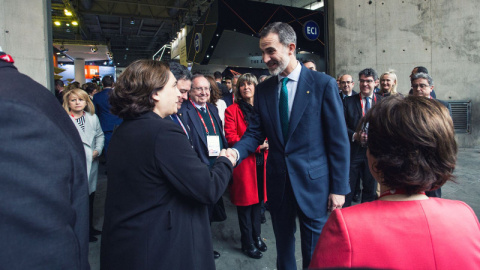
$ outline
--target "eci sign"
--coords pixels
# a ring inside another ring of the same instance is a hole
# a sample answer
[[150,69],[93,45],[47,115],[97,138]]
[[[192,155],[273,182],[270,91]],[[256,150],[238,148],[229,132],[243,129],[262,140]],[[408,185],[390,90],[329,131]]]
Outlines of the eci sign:
[[314,21],[307,21],[303,26],[303,33],[305,37],[306,38],[311,41],[312,41],[316,40],[319,36],[320,34],[320,30],[318,24]]

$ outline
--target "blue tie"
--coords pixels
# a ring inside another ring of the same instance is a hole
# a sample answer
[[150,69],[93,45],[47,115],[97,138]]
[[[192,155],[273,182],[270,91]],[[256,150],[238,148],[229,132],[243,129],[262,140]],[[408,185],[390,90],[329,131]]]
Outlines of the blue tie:
[[288,90],[286,85],[289,79],[286,77],[282,79],[282,87],[280,92],[279,107],[279,112],[282,130],[283,135],[284,139],[284,142],[286,142],[288,133],[289,118],[288,109]]
[[365,104],[365,115],[371,107],[370,101],[370,97],[366,97],[365,100],[366,101]]

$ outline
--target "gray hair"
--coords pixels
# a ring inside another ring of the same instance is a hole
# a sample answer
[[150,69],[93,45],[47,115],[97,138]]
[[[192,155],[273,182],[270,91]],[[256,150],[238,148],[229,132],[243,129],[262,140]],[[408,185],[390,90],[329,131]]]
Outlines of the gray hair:
[[412,82],[417,79],[426,79],[428,81],[429,85],[429,86],[433,86],[434,84],[432,77],[429,74],[421,72],[414,74],[411,78],[411,82]]
[[260,38],[264,38],[266,36],[271,33],[274,33],[278,35],[280,43],[284,45],[284,46],[288,46],[291,42],[292,43],[296,45],[297,38],[296,40],[296,34],[292,27],[289,24],[281,22],[274,22],[265,27],[260,33]]

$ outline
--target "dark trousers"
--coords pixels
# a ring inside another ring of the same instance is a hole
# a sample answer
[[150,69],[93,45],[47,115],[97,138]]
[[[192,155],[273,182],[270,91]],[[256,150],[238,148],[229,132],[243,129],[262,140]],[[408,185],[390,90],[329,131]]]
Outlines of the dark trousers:
[[93,208],[94,204],[95,192],[92,192],[89,196],[89,228],[90,234],[91,234],[94,228],[93,225]]
[[368,162],[366,155],[366,148],[362,148],[351,158],[350,167],[349,178],[350,184],[350,188],[352,192],[346,195],[344,207],[351,206],[354,192],[359,184],[360,186],[360,178],[363,186],[362,189],[362,198],[361,202],[368,202],[373,201],[377,198],[376,189],[377,183],[371,174],[369,169]]
[[[326,216],[316,219],[312,219],[304,215],[298,205],[293,192],[289,179],[287,178],[283,199],[280,207],[270,211],[272,219],[272,223],[276,241],[277,255],[277,269],[283,270],[297,269],[295,255],[295,245],[296,219],[298,215],[300,227],[301,246],[302,254],[302,264],[304,269],[308,268],[314,250],[322,229],[328,217]],[[326,198],[318,198],[321,199],[328,199]]]
[[241,239],[242,247],[246,247],[254,243],[253,240],[261,236],[261,217],[260,219],[261,211],[261,203],[256,204],[247,206],[237,206],[237,212],[239,223],[240,230],[241,234]]

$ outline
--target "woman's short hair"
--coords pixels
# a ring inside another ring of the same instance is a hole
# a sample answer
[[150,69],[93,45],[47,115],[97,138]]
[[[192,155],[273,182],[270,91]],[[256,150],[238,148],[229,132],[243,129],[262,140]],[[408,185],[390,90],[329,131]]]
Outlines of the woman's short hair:
[[256,87],[258,83],[256,76],[250,73],[246,73],[242,75],[238,79],[235,92],[234,94],[235,96],[235,103],[238,103],[243,98],[241,95],[240,90],[240,86],[247,82],[253,83],[255,87]]
[[365,121],[368,125],[368,148],[372,156],[376,158],[376,163],[372,165],[372,169],[379,174],[379,180],[384,185],[393,189],[404,189],[409,194],[436,189],[442,186],[448,180],[454,180],[453,172],[455,167],[457,155],[457,145],[455,140],[453,123],[448,110],[444,105],[434,99],[411,96],[404,98],[400,94],[381,101],[368,112]]
[[86,104],[84,111],[88,112],[93,115],[95,112],[95,108],[90,98],[87,93],[83,90],[78,88],[74,89],[72,89],[65,92],[63,96],[63,107],[69,114],[70,110],[69,105],[69,100],[71,97],[71,95],[75,95],[80,98],[84,100],[85,100]]
[[391,95],[395,95],[399,93],[397,91],[398,83],[397,76],[395,72],[396,71],[390,70],[386,72],[385,72],[380,76],[380,80],[382,80],[383,77],[388,75],[389,76],[393,77],[393,79],[395,83],[392,87],[390,93]]
[[207,76],[204,77],[209,81],[210,85],[210,98],[208,102],[214,105],[216,105],[216,102],[220,99],[222,98],[222,93],[221,95],[220,90],[215,80],[212,76],[207,75]]
[[152,111],[155,105],[152,95],[163,88],[169,80],[169,67],[167,63],[163,62],[145,59],[135,61],[128,66],[118,78],[115,86],[110,93],[109,99],[111,106],[110,112],[122,118],[133,118],[147,112]]

